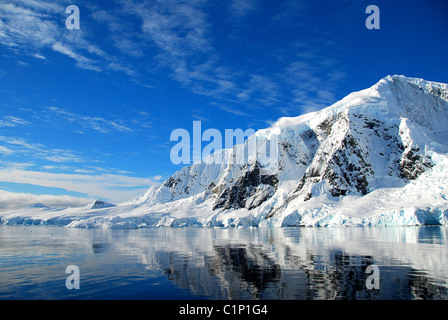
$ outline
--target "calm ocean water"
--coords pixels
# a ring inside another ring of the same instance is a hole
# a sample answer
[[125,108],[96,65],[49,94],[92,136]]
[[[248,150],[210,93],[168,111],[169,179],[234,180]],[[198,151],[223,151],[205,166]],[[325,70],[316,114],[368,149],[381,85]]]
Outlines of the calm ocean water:
[[[252,229],[142,229],[136,230],[82,229],[69,229],[58,227],[13,227],[1,226],[0,231],[0,299],[199,299],[383,299],[398,299],[402,300],[425,299],[448,300],[448,227],[330,228]],[[75,265],[79,270],[79,289],[66,289],[66,279],[76,274],[65,273],[68,265]],[[379,288],[367,288],[371,274]],[[374,274],[365,272],[370,264],[378,267]]]

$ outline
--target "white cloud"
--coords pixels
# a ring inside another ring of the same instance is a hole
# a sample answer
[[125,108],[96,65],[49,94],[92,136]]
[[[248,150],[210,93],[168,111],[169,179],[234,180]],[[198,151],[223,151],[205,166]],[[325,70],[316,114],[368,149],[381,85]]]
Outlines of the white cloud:
[[242,100],[247,100],[251,95],[255,95],[257,97],[254,100],[265,105],[270,105],[276,102],[279,102],[278,98],[279,96],[279,89],[277,84],[271,79],[265,76],[257,74],[251,74],[249,82],[247,86],[248,88],[238,95],[238,97],[244,99]]
[[[82,19],[82,28],[73,32],[66,30],[63,21],[66,6],[71,1],[3,0],[0,6],[0,43],[14,51],[30,55],[38,59],[48,59],[41,54],[48,49],[73,59],[77,67],[95,71],[112,71],[127,74],[135,83],[145,86],[145,72],[159,72],[166,67],[170,76],[192,92],[209,97],[222,105],[236,104],[242,108],[235,113],[253,116],[252,109],[259,109],[268,106],[273,106],[287,115],[297,115],[304,103],[308,102],[308,109],[320,108],[330,102],[341,74],[336,58],[329,60],[328,53],[334,47],[318,38],[310,39],[304,35],[299,37],[300,41],[288,43],[272,51],[260,52],[261,58],[257,57],[258,52],[254,52],[250,64],[245,67],[233,67],[230,60],[226,60],[226,51],[219,52],[220,39],[215,38],[215,20],[209,15],[211,6],[206,0],[171,0],[157,1],[115,0],[113,5],[106,7],[99,4],[84,4],[89,13],[89,19]],[[263,4],[257,0],[231,0],[223,2],[224,14],[228,18],[223,24],[237,29],[247,16],[259,12],[265,14]],[[285,0],[274,8],[271,17],[266,22],[277,28],[290,26],[299,17],[306,13],[309,3],[302,0]],[[66,114],[66,118],[81,124],[82,132],[89,129],[105,133],[116,130],[124,132],[133,130],[121,122],[94,117]],[[101,35],[103,39],[95,43],[91,40],[97,33],[91,27],[100,23],[110,31]],[[269,67],[257,63],[262,61],[263,57],[270,57],[277,68],[269,72]],[[236,108],[221,108],[234,114]],[[7,122],[0,118],[0,126]],[[321,93],[323,87],[329,94]],[[246,62],[244,55],[241,61]]]
[[5,116],[1,119],[0,120],[0,127],[14,127],[18,125],[28,125],[32,124],[30,122],[20,118],[12,116]]
[[219,104],[214,104],[216,105],[221,109],[232,114],[240,116],[247,116],[249,115],[239,109],[236,109],[236,107],[230,107],[225,105]]
[[42,144],[29,142],[21,138],[2,136],[0,136],[0,142],[8,146],[3,146],[8,150],[7,154],[12,155],[18,155],[32,159],[44,159],[49,161],[58,163],[65,162],[81,163],[87,161],[80,155],[76,154],[76,152],[68,149],[56,149],[47,147]]
[[131,57],[144,57],[144,50],[143,50],[139,35],[132,31],[134,25],[120,18],[119,14],[112,14],[108,11],[101,9],[93,12],[91,17],[98,22],[106,24],[110,31],[110,37],[116,48],[121,52]]
[[85,56],[81,51],[87,50],[90,54],[100,56],[104,53],[85,39],[81,30],[77,30],[76,34],[65,30],[65,26],[61,23],[61,16],[64,17],[65,7],[59,3],[44,1],[26,1],[6,0],[6,3],[0,3],[0,44],[5,45],[22,54],[28,54],[41,60],[45,57],[39,53],[40,50],[50,48],[54,51],[65,55],[75,60],[78,67],[91,70],[101,71],[94,60]]
[[18,53],[32,56],[38,59],[44,60],[47,58],[41,54],[42,50],[49,49],[75,60],[77,67],[84,69],[100,72],[107,68],[111,70],[124,72],[128,75],[133,76],[134,74],[129,67],[124,66],[118,61],[88,39],[87,25],[84,23],[82,28],[78,30],[66,30],[63,18],[66,17],[65,6],[70,5],[69,1],[62,1],[57,2],[28,0],[26,1],[12,0],[1,0],[5,2],[0,3],[0,44],[8,47]]
[[95,174],[97,175],[81,174],[54,173],[17,169],[13,167],[0,169],[0,182],[29,184],[46,187],[57,188],[63,189],[69,192],[76,192],[86,194],[90,197],[95,198],[104,198],[116,203],[126,201],[143,194],[152,185],[157,183],[150,178],[144,178],[113,174]]
[[65,55],[75,60],[77,63],[76,65],[81,68],[100,72],[102,69],[95,65],[95,61],[75,52],[67,45],[65,45],[59,42],[56,42],[52,44],[51,48],[55,51]]
[[136,75],[136,73],[132,68],[121,63],[116,62],[112,62],[107,65],[107,67],[108,69],[116,71],[121,71],[131,77]]
[[76,197],[65,195],[38,195],[27,193],[16,193],[3,190],[0,190],[0,212],[8,211],[23,208],[37,203],[41,203],[50,207],[78,207],[86,205],[92,202],[93,199],[84,198]]
[[276,108],[284,115],[296,115],[300,113],[316,111],[328,106],[335,102],[336,98],[335,92],[341,80],[345,77],[345,73],[341,71],[336,58],[330,58],[326,55],[326,51],[330,51],[333,45],[324,41],[316,40],[314,44],[304,43],[295,43],[290,49],[299,52],[291,56],[292,58],[275,76],[277,81],[283,83],[283,87],[289,90],[292,96],[288,105],[284,105]]
[[74,122],[80,125],[84,128],[96,131],[103,133],[108,133],[112,131],[128,132],[132,132],[134,130],[122,124],[118,123],[118,120],[110,120],[100,117],[94,117],[76,114],[68,111],[62,108],[54,107],[44,107],[44,112],[50,113],[53,120],[56,117],[62,118],[71,122]]
[[34,0],[10,0],[9,2],[17,4],[22,4],[32,8],[41,10],[44,12],[65,12],[65,6],[62,5],[62,2],[68,3],[68,1],[54,1],[38,0],[40,1]]
[[277,23],[281,25],[287,25],[291,27],[299,25],[306,25],[303,21],[303,15],[306,14],[306,9],[308,9],[312,1],[304,0],[283,0],[280,4],[280,11],[272,16],[272,21]]
[[156,181],[159,181],[163,179],[161,175],[156,175],[158,176],[154,176],[152,179]]
[[15,152],[10,149],[6,147],[2,146],[0,146],[0,153],[7,154],[11,154]]
[[64,163],[73,162],[78,163],[85,162],[85,161],[82,157],[72,154],[69,153],[62,149],[60,153],[57,149],[54,149],[53,152],[58,154],[49,155],[44,157],[47,160],[53,162],[60,163]]
[[36,53],[37,54],[33,54],[33,58],[34,57],[41,60],[46,60],[46,57],[40,54]]
[[[151,48],[150,53],[154,52],[154,46],[157,50],[154,57],[159,67],[168,67],[171,71],[171,77],[195,93],[208,96],[217,97],[234,93],[237,87],[233,77],[235,73],[220,64],[220,59],[213,45],[209,18],[204,9],[207,4],[205,0],[141,2],[129,0],[121,0],[122,7],[120,11],[136,16],[135,21],[142,21],[139,27],[132,26],[132,31],[119,32],[120,36],[115,38],[118,50],[127,51],[129,55],[138,56],[144,52],[144,48]],[[107,21],[111,30],[117,28],[117,16],[112,17],[108,14],[99,12],[97,19]]]
[[231,13],[233,17],[240,18],[245,16],[256,9],[257,7],[257,3],[256,5],[257,0],[231,0],[230,7],[230,13]]

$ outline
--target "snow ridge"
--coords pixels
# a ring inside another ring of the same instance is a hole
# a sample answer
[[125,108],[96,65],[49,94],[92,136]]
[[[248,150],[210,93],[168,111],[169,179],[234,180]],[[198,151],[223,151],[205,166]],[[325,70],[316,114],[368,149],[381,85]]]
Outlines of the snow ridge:
[[250,153],[245,164],[238,164],[232,161],[236,156],[237,148],[218,151],[222,157],[229,160],[219,164],[204,160],[186,167],[175,173],[161,185],[153,186],[141,197],[116,206],[104,203],[87,207],[62,210],[31,208],[0,214],[1,224],[53,224],[71,227],[100,227],[123,228],[158,227],[277,227],[300,226],[378,226],[401,225],[448,225],[448,84],[395,75],[386,77],[370,88],[353,93],[323,110],[295,117],[281,118],[269,128],[257,132],[246,141],[243,148],[248,149],[252,142],[263,143],[274,140],[279,160],[268,165],[260,161],[260,153]]

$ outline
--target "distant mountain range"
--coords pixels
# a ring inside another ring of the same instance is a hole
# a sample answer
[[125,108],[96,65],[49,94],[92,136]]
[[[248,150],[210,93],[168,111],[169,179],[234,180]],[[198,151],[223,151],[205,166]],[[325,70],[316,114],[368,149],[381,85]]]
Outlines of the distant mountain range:
[[[225,162],[199,161],[176,172],[161,185],[153,186],[142,196],[119,205],[102,204],[59,210],[40,205],[0,214],[1,224],[53,224],[74,227],[106,227],[127,228],[150,227],[194,227],[323,226],[448,225],[448,85],[404,76],[387,76],[370,88],[353,93],[323,110],[291,118],[281,118],[269,128],[257,132],[246,140],[244,146],[218,151]],[[250,148],[251,143],[259,144],[270,144],[270,151],[275,150],[276,159],[267,163],[261,160],[261,153]],[[248,154],[245,164],[232,161],[242,147]]]

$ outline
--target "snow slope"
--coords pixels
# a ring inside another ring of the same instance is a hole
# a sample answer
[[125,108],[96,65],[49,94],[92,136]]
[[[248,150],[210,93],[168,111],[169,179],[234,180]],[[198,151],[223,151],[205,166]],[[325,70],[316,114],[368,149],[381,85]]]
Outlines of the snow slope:
[[[269,128],[259,131],[248,139],[244,145],[220,151],[209,158],[182,169],[174,174],[162,184],[151,188],[139,198],[114,206],[106,205],[58,210],[44,207],[30,208],[0,214],[1,224],[53,224],[71,227],[104,227],[127,228],[150,227],[182,227],[333,226],[438,225],[448,225],[448,85],[402,76],[387,76],[370,88],[352,94],[323,110],[291,118],[281,118]],[[246,157],[240,158],[241,150],[246,151]],[[266,149],[270,149],[270,158],[264,154]]]

